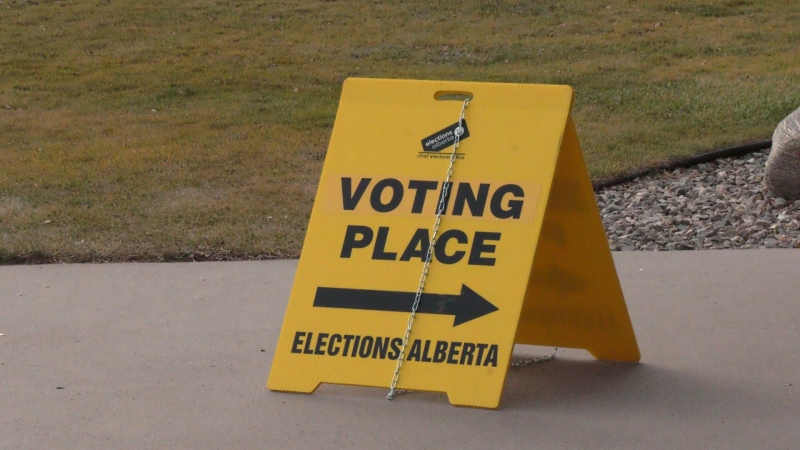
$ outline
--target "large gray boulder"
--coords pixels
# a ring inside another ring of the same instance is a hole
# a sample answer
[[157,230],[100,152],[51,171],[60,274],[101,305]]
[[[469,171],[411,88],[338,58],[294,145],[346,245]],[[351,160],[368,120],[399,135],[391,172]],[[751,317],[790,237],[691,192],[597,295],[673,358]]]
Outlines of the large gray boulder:
[[776,128],[772,140],[772,148],[766,166],[766,175],[765,180],[767,187],[773,195],[789,200],[800,200],[800,107],[787,116]]

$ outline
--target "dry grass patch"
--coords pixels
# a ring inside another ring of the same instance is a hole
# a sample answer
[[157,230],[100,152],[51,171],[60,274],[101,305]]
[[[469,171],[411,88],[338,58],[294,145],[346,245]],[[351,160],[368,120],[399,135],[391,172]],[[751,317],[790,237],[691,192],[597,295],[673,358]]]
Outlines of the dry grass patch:
[[575,118],[593,177],[600,178],[666,159],[768,136],[777,122],[800,104],[800,33],[796,29],[800,14],[781,1],[718,0],[662,2],[653,1],[574,1],[520,2],[508,0],[456,2],[276,1],[179,0],[126,2],[2,1],[0,36],[0,262],[230,259],[298,256],[343,81],[348,76],[570,84],[576,88]]

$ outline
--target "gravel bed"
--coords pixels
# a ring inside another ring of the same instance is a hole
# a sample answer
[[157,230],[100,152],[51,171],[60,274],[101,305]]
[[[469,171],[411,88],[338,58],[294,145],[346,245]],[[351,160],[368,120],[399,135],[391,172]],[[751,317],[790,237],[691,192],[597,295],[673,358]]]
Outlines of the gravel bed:
[[771,196],[764,185],[764,171],[768,150],[737,158],[721,159],[713,162],[643,177],[634,181],[602,189],[596,195],[611,249],[616,251],[639,250],[675,250],[749,248],[800,248],[800,200],[793,202]]

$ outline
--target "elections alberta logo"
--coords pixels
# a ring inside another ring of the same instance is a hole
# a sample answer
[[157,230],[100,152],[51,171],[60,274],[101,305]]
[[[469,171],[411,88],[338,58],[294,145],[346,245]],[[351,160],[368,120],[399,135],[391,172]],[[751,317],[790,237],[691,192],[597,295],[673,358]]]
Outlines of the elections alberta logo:
[[[426,137],[421,140],[422,152],[419,152],[418,157],[423,158],[449,158],[449,155],[435,155],[439,152],[454,145],[457,135],[460,141],[467,139],[470,135],[466,120],[462,120],[461,125],[457,122],[449,126]],[[458,154],[458,159],[463,159],[463,154]]]

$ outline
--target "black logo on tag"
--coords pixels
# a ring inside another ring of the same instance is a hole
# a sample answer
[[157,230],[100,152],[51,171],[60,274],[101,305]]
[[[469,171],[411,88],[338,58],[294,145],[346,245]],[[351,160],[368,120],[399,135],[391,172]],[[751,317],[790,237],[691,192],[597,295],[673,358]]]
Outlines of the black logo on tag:
[[438,152],[454,144],[457,132],[461,134],[459,140],[462,141],[470,136],[466,121],[462,119],[461,128],[459,131],[459,124],[456,123],[421,140],[421,142],[424,152]]

